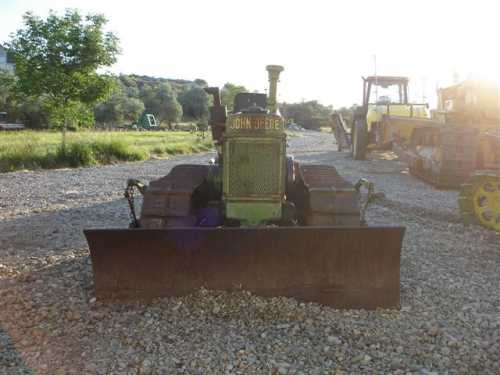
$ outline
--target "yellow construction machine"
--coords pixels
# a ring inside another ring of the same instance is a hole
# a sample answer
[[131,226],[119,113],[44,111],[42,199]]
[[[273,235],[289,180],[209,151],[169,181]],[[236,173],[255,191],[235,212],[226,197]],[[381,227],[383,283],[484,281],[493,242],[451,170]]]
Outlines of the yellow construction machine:
[[[364,80],[363,105],[354,116],[351,147],[354,159],[364,159],[368,144],[375,148],[391,148],[404,160],[408,163],[410,173],[440,188],[461,188],[459,201],[462,218],[468,222],[474,220],[489,228],[500,231],[500,89],[497,85],[475,80],[470,80],[438,90],[438,107],[430,118],[427,104],[407,104],[407,79],[403,77],[369,77]],[[378,96],[379,102],[370,105],[370,97],[376,84],[389,87],[397,87],[399,102],[394,104],[384,96]],[[338,117],[334,115],[337,143],[346,144],[346,127]],[[386,103],[379,103],[382,97]]]
[[408,99],[408,87],[409,81],[408,77],[390,76],[370,76],[363,79],[363,96],[362,105],[355,110],[353,123],[351,127],[351,140],[350,144],[352,155],[355,160],[361,160],[365,158],[368,147],[386,148],[391,146],[394,140],[402,141],[410,138],[413,127],[411,122],[403,124],[395,123],[387,124],[383,118],[424,119],[430,118],[428,104],[424,103],[410,103]]
[[[489,228],[500,232],[500,89],[498,85],[487,82],[475,80],[467,80],[461,83],[439,90],[439,100],[436,118],[447,125],[444,129],[451,129],[451,133],[455,138],[454,146],[457,150],[451,154],[446,147],[450,139],[445,138],[443,133],[434,137],[435,159],[443,165],[455,166],[455,170],[466,170],[459,176],[465,176],[463,180],[452,179],[452,181],[462,183],[459,199],[460,210],[463,218],[466,222],[475,221]],[[447,180],[439,179],[446,184]]]
[[432,120],[422,120],[406,119],[384,116],[383,123],[385,127],[403,126],[412,122],[414,125],[408,142],[399,142],[395,140],[396,152],[408,162],[410,173],[440,188],[460,188],[459,205],[461,214],[465,222],[475,221],[491,229],[500,231],[500,87],[491,83],[475,80],[469,80],[438,90],[438,109],[434,111]]

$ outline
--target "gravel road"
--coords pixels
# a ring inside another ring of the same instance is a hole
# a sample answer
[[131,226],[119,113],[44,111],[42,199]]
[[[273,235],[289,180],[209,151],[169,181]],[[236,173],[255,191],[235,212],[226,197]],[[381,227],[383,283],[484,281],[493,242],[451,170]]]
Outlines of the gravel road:
[[345,373],[410,374],[500,374],[500,236],[477,226],[465,227],[458,218],[457,192],[437,190],[410,176],[405,166],[390,153],[374,153],[368,161],[356,162],[335,151],[332,134],[309,132],[290,140],[290,151],[300,161],[335,165],[349,180],[368,177],[387,197],[369,209],[368,219],[371,224],[404,224],[407,228],[402,256],[401,273],[402,309],[396,310],[363,311],[359,310],[342,311],[283,298],[264,299],[243,292],[226,293],[201,290],[191,296],[158,300],[150,304],[104,305],[93,298],[91,268],[82,228],[123,227],[128,224],[128,209],[121,193],[128,176],[149,180],[163,176],[177,163],[204,163],[213,155],[203,154],[93,168],[7,173],[0,176],[0,374],[341,374]]

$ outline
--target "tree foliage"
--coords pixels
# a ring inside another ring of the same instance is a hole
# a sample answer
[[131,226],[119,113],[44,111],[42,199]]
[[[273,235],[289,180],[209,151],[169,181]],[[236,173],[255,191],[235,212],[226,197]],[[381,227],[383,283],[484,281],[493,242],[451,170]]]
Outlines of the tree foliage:
[[208,96],[204,90],[199,85],[193,85],[179,96],[179,101],[182,106],[183,112],[185,116],[194,119],[205,119],[208,115]]
[[136,123],[145,109],[143,102],[139,99],[124,95],[120,90],[112,95],[109,99],[96,105],[94,110],[95,120],[99,123],[109,126]]
[[8,112],[20,119],[23,124],[31,128],[38,129],[46,128],[49,123],[49,113],[46,102],[40,98],[24,98],[19,104],[16,112]]
[[[206,124],[210,99],[202,88],[209,85],[204,79],[198,78],[193,81],[134,75],[111,76],[97,73],[99,70],[114,63],[119,50],[117,36],[103,31],[107,20],[101,15],[88,15],[84,17],[74,10],[69,10],[61,17],[52,12],[45,20],[30,13],[24,14],[24,26],[14,34],[6,46],[16,65],[16,75],[0,72],[0,109],[9,112],[10,116],[23,122],[29,127],[39,128],[66,123],[69,118],[75,126],[92,126],[95,122],[109,126],[122,125],[136,122],[142,113],[153,113],[159,121],[170,125],[181,120],[183,115],[188,120]],[[314,101],[300,103],[282,104],[281,111],[286,118],[308,128],[327,126],[332,109]],[[221,99],[231,112],[236,94],[249,91],[243,86],[228,82],[222,88]]]
[[284,117],[289,121],[294,122],[308,129],[318,129],[323,126],[329,126],[330,116],[332,112],[332,108],[323,105],[316,101],[308,101],[306,102],[288,104],[284,102],[281,106],[281,110]]
[[89,121],[88,115],[92,113],[90,106],[108,93],[112,83],[108,76],[98,74],[96,70],[113,64],[119,51],[117,37],[112,33],[106,33],[102,30],[107,21],[103,15],[88,15],[83,17],[75,10],[68,10],[60,17],[52,11],[46,19],[42,19],[29,12],[25,13],[23,27],[14,34],[7,46],[16,65],[17,85],[18,90],[28,97],[44,97],[45,104],[50,108],[50,118],[59,125],[69,119],[80,123]]
[[234,98],[238,93],[244,92],[248,92],[248,90],[243,86],[236,85],[228,82],[223,87],[221,91],[221,99],[223,104],[227,106],[228,110],[228,111],[232,111],[233,108]]
[[202,79],[199,78],[194,80],[194,83],[200,87],[202,87],[203,88],[208,86],[207,81],[203,79]]
[[26,126],[33,128],[42,128],[47,127],[48,121],[47,104],[44,96],[36,97],[28,97],[17,90],[16,91],[17,82],[17,78],[13,72],[0,70],[0,111],[4,111],[8,113],[9,120],[15,122],[21,122]]
[[172,122],[178,122],[182,116],[182,108],[177,99],[177,97],[171,86],[167,81],[149,85],[143,85],[140,89],[139,94],[141,99],[144,103],[145,111],[153,114],[159,119],[160,123],[166,121],[170,126]]
[[11,113],[13,108],[15,108],[15,104],[14,89],[16,79],[14,74],[8,71],[0,70],[0,111],[6,111]]

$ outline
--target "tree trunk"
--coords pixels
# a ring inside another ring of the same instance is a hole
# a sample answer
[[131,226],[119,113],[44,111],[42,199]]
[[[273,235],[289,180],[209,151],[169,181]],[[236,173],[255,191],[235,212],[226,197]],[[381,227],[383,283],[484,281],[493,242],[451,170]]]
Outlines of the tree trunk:
[[67,109],[68,103],[68,99],[65,99],[64,101],[64,105],[63,109],[64,113],[63,118],[62,139],[62,143],[61,148],[63,156],[64,155],[66,154],[66,143],[67,145],[66,139],[67,125],[68,119],[66,111]]
[[64,121],[62,131],[62,147],[61,145],[63,155],[67,154],[66,153],[66,141],[67,123],[67,119],[66,114],[64,117]]

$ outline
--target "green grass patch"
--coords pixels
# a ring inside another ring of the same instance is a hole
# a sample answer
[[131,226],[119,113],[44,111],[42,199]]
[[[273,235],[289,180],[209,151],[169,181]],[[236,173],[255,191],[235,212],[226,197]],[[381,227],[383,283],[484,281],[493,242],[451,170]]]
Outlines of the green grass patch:
[[168,132],[164,131],[150,132],[94,132],[90,131],[73,133],[68,133],[66,150],[62,150],[61,143],[62,135],[56,132],[48,132],[23,131],[12,133],[0,133],[0,172],[6,172],[24,169],[40,169],[70,167],[81,167],[115,163],[126,161],[137,161],[144,160],[154,157],[165,157],[169,155],[187,154],[212,150],[212,141],[209,137],[202,139],[196,134],[185,132]]

